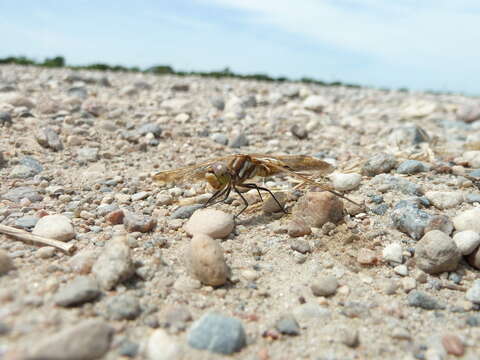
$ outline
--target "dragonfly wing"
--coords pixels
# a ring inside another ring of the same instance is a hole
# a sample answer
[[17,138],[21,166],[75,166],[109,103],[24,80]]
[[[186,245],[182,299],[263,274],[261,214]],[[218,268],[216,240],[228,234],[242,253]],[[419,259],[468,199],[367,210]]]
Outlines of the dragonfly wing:
[[[274,155],[254,154],[250,154],[251,158],[260,162],[271,169],[271,175],[278,173],[280,168],[286,168],[295,171],[314,171],[318,172],[320,176],[326,176],[334,171],[334,167],[327,162],[310,156],[302,155]],[[276,166],[268,166],[270,165],[278,165]]]

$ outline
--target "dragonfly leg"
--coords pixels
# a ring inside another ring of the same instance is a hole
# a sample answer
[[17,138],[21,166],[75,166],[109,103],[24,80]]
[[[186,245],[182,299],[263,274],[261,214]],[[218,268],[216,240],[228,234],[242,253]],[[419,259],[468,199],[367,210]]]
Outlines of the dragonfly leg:
[[[242,184],[242,186],[248,188],[252,189],[256,189],[260,195],[260,190],[268,192],[272,197],[282,211],[286,214],[288,214],[287,212],[274,195],[268,188],[261,187],[253,183],[249,183],[245,184]],[[262,199],[261,195],[260,198]]]
[[[247,209],[249,205],[248,202],[238,189],[232,183],[233,190],[240,196],[243,201],[245,205],[239,213],[235,215],[235,218],[239,216]],[[242,185],[243,187],[243,184]]]
[[216,191],[205,203],[203,206],[205,208],[211,205],[215,204],[216,203],[211,203],[219,197],[226,193],[228,193],[229,195],[230,189],[232,187],[228,186],[226,187]]

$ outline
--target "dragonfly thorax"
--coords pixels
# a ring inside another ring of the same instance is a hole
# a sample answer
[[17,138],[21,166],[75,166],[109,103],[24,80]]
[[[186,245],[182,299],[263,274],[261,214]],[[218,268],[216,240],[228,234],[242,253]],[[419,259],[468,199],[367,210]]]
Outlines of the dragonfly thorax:
[[214,163],[207,172],[205,176],[210,185],[215,189],[219,189],[227,185],[231,180],[231,175],[229,170],[225,164],[221,163]]

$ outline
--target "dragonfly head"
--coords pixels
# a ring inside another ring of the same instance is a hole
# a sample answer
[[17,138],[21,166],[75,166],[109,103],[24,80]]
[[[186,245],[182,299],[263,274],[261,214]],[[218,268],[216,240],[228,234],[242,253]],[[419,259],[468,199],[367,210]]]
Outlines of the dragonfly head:
[[222,163],[214,163],[207,172],[206,177],[207,180],[213,188],[218,189],[223,187],[229,183],[231,179],[231,175],[226,165]]

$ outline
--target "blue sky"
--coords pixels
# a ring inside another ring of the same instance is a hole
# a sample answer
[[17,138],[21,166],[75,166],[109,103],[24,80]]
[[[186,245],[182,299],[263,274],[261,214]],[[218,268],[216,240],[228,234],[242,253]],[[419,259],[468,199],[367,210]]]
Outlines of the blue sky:
[[64,56],[69,64],[85,64],[95,62],[133,66],[170,65],[179,70],[219,70],[228,66],[236,73],[264,73],[274,76],[286,76],[291,78],[310,77],[326,81],[338,81],[378,87],[440,90],[480,95],[480,2],[476,0],[264,0],[118,0],[114,1],[72,0],[0,0],[0,57],[23,55],[39,60],[58,55]]

